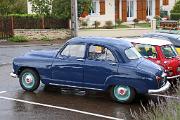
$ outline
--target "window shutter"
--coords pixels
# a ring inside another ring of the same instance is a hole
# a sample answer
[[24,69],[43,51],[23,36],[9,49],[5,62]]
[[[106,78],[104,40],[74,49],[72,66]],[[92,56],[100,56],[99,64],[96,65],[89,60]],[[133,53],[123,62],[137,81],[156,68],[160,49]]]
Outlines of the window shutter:
[[105,0],[101,0],[99,1],[100,5],[100,15],[105,15]]
[[169,5],[169,0],[163,0],[163,5]]
[[140,20],[146,20],[146,0],[137,0],[137,19]]
[[122,0],[122,21],[126,22],[127,20],[127,1],[126,0]]
[[156,0],[155,10],[156,16],[160,16],[160,0]]

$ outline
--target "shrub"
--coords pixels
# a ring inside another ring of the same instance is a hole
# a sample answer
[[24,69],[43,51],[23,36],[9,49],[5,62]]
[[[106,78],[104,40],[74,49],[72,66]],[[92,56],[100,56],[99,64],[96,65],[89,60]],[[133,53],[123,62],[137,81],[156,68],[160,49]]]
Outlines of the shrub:
[[87,21],[82,21],[81,25],[85,27],[87,27],[88,23],[87,25]]
[[170,19],[171,18],[173,20],[180,20],[180,13],[171,13]]
[[155,20],[160,21],[161,19],[161,17],[159,16],[155,16],[154,19],[157,19]]
[[50,41],[50,38],[46,36],[44,36],[40,39],[43,41]]
[[98,28],[99,27],[101,23],[99,21],[95,21],[94,24],[95,28]]
[[9,37],[9,41],[14,42],[27,42],[28,41],[26,37],[24,36],[14,36],[10,38]]
[[146,19],[146,23],[150,23],[151,20],[148,18]]
[[136,25],[139,21],[136,17],[133,21]]
[[105,24],[105,28],[108,29],[112,29],[113,27],[113,22],[111,21],[106,21]]
[[124,22],[120,19],[119,18],[116,22],[116,23],[118,26],[119,28],[120,26],[120,25]]

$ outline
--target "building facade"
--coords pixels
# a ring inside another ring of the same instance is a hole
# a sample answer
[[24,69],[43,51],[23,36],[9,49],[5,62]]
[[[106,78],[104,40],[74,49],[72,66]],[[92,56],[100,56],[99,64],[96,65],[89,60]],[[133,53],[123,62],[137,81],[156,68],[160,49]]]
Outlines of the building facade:
[[116,23],[114,22],[120,19],[124,22],[131,22],[136,18],[139,20],[144,21],[148,19],[152,19],[156,16],[160,16],[160,11],[162,7],[163,10],[167,10],[169,12],[173,7],[176,1],[177,0],[93,0],[92,7],[93,8],[90,14],[84,17],[84,20],[87,20],[89,26],[90,25],[91,25],[95,22],[93,21],[97,21],[101,22],[101,26],[103,26],[104,25],[106,21],[112,21],[114,25]]

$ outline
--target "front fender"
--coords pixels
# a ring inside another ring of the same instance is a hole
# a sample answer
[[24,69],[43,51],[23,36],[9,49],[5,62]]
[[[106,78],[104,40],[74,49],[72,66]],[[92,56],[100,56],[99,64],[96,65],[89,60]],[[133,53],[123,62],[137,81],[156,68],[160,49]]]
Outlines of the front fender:
[[137,93],[143,94],[148,93],[148,87],[145,81],[145,79],[143,80],[142,78],[136,79],[132,78],[119,75],[115,75],[108,77],[108,78],[105,83],[105,87],[106,91],[109,87],[110,86],[114,86],[119,84],[127,86],[129,86],[135,89]]

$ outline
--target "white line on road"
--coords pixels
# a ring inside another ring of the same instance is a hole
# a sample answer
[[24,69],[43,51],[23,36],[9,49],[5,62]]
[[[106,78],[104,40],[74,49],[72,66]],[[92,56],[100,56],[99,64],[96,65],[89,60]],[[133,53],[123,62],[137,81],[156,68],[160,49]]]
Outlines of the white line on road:
[[24,103],[29,104],[36,105],[40,106],[53,108],[57,109],[61,109],[62,110],[74,112],[84,114],[93,116],[103,118],[114,120],[122,120],[124,119],[114,118],[116,117],[107,116],[99,114],[89,112],[77,110],[75,109],[73,109],[62,107],[51,105],[45,104],[34,102],[23,100],[17,99],[6,97],[0,96],[0,99],[3,99],[13,101]]
[[0,94],[6,93],[8,91],[0,91]]
[[157,94],[150,94],[153,96],[165,97],[166,98],[179,99],[180,101],[180,98],[178,97],[165,95]]

